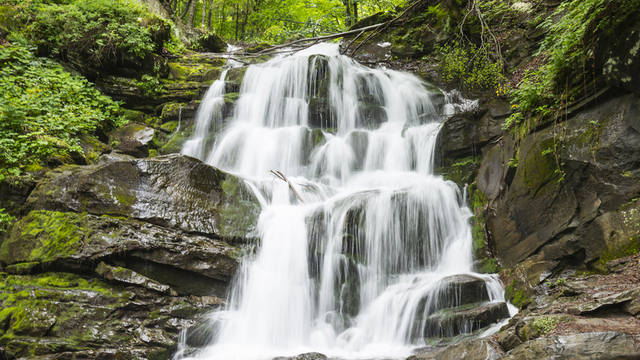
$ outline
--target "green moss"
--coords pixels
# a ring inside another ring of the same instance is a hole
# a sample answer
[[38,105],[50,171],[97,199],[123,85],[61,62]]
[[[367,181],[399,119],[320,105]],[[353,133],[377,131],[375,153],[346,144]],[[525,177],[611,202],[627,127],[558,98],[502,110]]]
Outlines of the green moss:
[[225,197],[225,201],[220,214],[220,232],[222,236],[232,238],[246,236],[248,232],[254,231],[260,211],[259,206],[254,202],[248,199],[251,195],[238,178],[229,176],[223,181],[222,186],[223,193]]
[[[626,241],[618,240],[620,241],[613,241],[605,247],[599,260],[595,264],[590,264],[591,270],[597,273],[608,273],[607,262],[617,259],[638,254],[640,251],[640,240],[638,236],[630,238]],[[612,237],[613,240],[616,237]]]
[[147,355],[148,360],[162,360],[170,358],[171,352],[169,349],[164,349],[160,350],[157,350],[152,352]]
[[480,259],[476,267],[476,271],[481,272],[479,273],[492,274],[499,273],[502,269],[498,264],[496,259],[492,258],[488,258],[484,259]]
[[245,52],[251,53],[255,53],[259,52],[263,50],[269,49],[272,46],[269,44],[265,43],[261,43],[244,49]]
[[161,125],[161,129],[165,130],[171,133],[173,133],[177,127],[179,123],[178,121],[170,121]]
[[59,274],[52,274],[49,276],[41,277],[36,280],[36,283],[40,286],[50,287],[65,288],[72,288],[78,286],[78,282],[73,278],[57,275]]
[[537,337],[545,335],[555,328],[561,321],[557,317],[549,316],[540,316],[542,317],[537,317],[529,324],[533,331],[532,336]]
[[224,96],[224,101],[226,104],[235,105],[239,97],[239,93],[235,92],[233,93],[226,93]]
[[159,153],[164,155],[174,153],[179,153],[181,150],[184,144],[188,139],[188,134],[190,134],[190,128],[189,130],[179,131],[173,134],[169,140],[164,146],[159,149]]
[[515,306],[521,309],[523,307],[527,305],[532,302],[527,293],[523,289],[519,289],[515,280],[513,280],[510,285],[505,288],[505,298],[509,301]]
[[44,264],[58,259],[70,256],[81,250],[85,240],[89,238],[90,230],[81,226],[85,216],[76,214],[47,211],[33,211],[14,226],[9,239],[5,240],[0,248],[0,261],[6,264],[13,264],[21,262],[40,262]]
[[26,274],[30,273],[33,269],[39,266],[41,264],[38,262],[23,262],[25,263],[20,263],[12,265],[6,267],[7,272],[17,274]]

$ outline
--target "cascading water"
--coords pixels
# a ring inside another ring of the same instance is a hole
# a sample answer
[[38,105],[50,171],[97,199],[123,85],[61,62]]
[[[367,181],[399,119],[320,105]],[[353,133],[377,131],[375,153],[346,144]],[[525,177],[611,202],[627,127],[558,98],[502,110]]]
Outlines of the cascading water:
[[[466,274],[482,280],[485,301],[504,301],[502,288],[495,276],[472,274],[472,241],[469,220],[471,214],[457,185],[433,174],[435,141],[444,114],[452,112],[441,93],[431,90],[417,78],[405,73],[370,69],[338,54],[337,45],[325,44],[285,57],[247,68],[233,120],[217,137],[211,150],[201,146],[213,119],[209,108],[215,108],[225,86],[214,83],[200,106],[194,139],[184,147],[183,153],[198,157],[210,164],[244,178],[263,205],[258,223],[259,249],[245,258],[233,283],[226,309],[212,314],[212,324],[217,334],[212,345],[192,356],[214,359],[268,359],[314,351],[334,357],[355,358],[405,357],[428,336],[452,336],[446,328],[433,327],[428,317],[437,311],[461,305],[464,295],[453,285],[457,275]],[[288,184],[267,171],[278,170],[288,177]],[[474,323],[467,323],[458,332],[475,331]],[[294,196],[290,186],[295,189],[303,201]]]

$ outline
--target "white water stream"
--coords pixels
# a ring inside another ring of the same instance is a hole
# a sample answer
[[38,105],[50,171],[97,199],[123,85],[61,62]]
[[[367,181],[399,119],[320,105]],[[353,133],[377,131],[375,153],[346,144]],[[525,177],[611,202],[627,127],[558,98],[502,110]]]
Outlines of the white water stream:
[[[245,179],[263,206],[258,222],[259,248],[244,260],[233,284],[226,309],[211,314],[217,336],[212,345],[192,356],[209,359],[268,359],[316,351],[331,357],[354,358],[399,358],[408,356],[417,345],[423,344],[424,318],[428,313],[457,304],[443,304],[442,294],[448,286],[447,276],[466,273],[485,280],[490,301],[504,301],[502,287],[495,276],[472,274],[472,241],[469,219],[472,215],[466,206],[460,189],[453,183],[433,174],[436,135],[447,111],[442,95],[430,91],[417,77],[400,72],[369,69],[338,53],[337,45],[322,44],[290,56],[247,68],[233,119],[217,137],[213,149],[204,149],[204,140],[216,123],[222,123],[221,109],[224,92],[224,75],[210,87],[198,111],[195,137],[185,145],[183,152]],[[325,95],[330,113],[319,120],[323,125],[325,142],[316,140],[323,136],[309,129],[313,102]],[[287,184],[267,171],[278,170],[285,174],[305,202],[298,201]]]

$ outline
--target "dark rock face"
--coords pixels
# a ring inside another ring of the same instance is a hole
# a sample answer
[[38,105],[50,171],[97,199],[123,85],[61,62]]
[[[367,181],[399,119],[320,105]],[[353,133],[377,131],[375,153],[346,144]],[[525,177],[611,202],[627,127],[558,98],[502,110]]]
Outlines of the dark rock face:
[[425,319],[425,323],[424,338],[441,337],[451,337],[460,334],[467,334],[510,317],[506,303],[502,302],[490,302],[482,304],[470,304],[463,306],[442,310],[431,315]]
[[455,115],[444,122],[443,126],[438,136],[438,147],[441,152],[441,156],[446,158],[451,157],[458,158],[472,156],[481,152],[480,149],[488,144],[502,135],[502,126],[511,113],[511,108],[506,100],[495,99],[481,106],[476,110]]
[[[640,193],[640,187],[636,179],[640,170],[638,147],[640,143],[640,123],[637,116],[640,110],[640,101],[635,95],[622,95],[602,103],[595,108],[583,112],[568,121],[562,135],[561,157],[565,165],[560,172],[552,155],[542,153],[554,147],[553,131],[545,130],[528,136],[521,145],[518,165],[512,182],[504,195],[496,199],[488,216],[487,223],[493,238],[496,251],[505,266],[510,267],[523,260],[547,244],[549,251],[541,250],[545,254],[542,260],[557,260],[573,256],[587,263],[595,261],[602,256],[605,249],[615,252],[628,245],[634,235],[633,230],[624,225],[624,218],[630,216],[621,207]],[[497,164],[509,155],[499,155],[500,150],[491,150],[495,155],[494,165],[489,164],[479,172],[484,176],[482,187],[492,197],[497,196],[496,182],[507,177]],[[621,229],[621,234],[612,233],[610,229]]]
[[101,166],[77,167],[72,166],[60,168],[50,173],[31,195],[25,208],[60,211],[87,212],[91,214],[129,217],[168,228],[203,234],[232,241],[245,241],[252,237],[251,233],[255,228],[259,206],[250,192],[245,189],[241,180],[205,164],[196,159],[180,155],[170,155],[160,157],[130,161],[111,162]]

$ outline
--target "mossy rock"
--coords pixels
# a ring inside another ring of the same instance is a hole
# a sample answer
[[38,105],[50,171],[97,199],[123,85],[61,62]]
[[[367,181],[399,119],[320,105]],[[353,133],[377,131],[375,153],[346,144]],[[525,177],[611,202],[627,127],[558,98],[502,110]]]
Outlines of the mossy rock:
[[[29,267],[29,271],[54,267],[85,271],[94,269],[96,261],[119,257],[126,258],[130,256],[146,260],[156,267],[165,266],[185,276],[202,276],[210,278],[210,284],[229,281],[237,267],[237,249],[225,243],[199,236],[180,235],[176,232],[136,221],[109,217],[47,211],[32,211],[14,226],[10,237],[4,241],[0,249],[0,262],[3,266],[14,265],[16,269]],[[116,268],[109,277],[108,266],[99,273],[110,280],[125,282],[125,278],[129,278],[131,283],[140,279],[139,285],[156,291],[170,293],[168,289],[149,281],[143,282],[136,274],[119,274]],[[239,220],[243,218],[240,212],[247,210],[248,202],[237,204],[231,204],[224,209],[223,219]],[[235,223],[230,225],[225,223],[225,236],[230,237],[235,236],[241,238],[244,233],[230,233],[232,229],[245,230]],[[257,215],[257,209],[251,208],[253,212],[243,225],[248,228]]]
[[227,73],[225,79],[226,89],[226,93],[237,93],[240,91],[240,87],[246,73],[248,67],[238,67],[230,69]]
[[[185,142],[191,137],[192,131],[192,127],[185,129],[181,127],[181,130],[172,132],[165,144],[158,150],[161,155],[176,154],[180,153],[183,147]],[[178,124],[174,122],[177,125]]]
[[[93,358],[118,354],[118,358],[130,358],[134,355],[155,354],[167,358],[174,349],[180,331],[192,323],[191,317],[197,316],[211,307],[187,299],[159,295],[141,288],[126,288],[116,284],[108,284],[99,280],[68,273],[50,272],[37,275],[23,276],[13,276],[1,275],[3,280],[0,284],[0,300],[4,304],[0,314],[0,344],[17,356],[29,358],[50,357],[55,354],[70,352],[81,358]],[[165,326],[158,327],[160,319]],[[153,313],[161,316],[152,317]]]
[[260,43],[243,49],[244,52],[251,53],[257,53],[264,50],[268,49],[272,47],[272,45],[265,43]]

